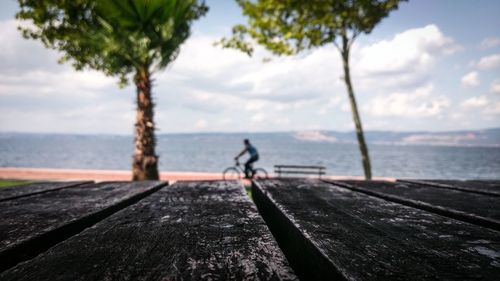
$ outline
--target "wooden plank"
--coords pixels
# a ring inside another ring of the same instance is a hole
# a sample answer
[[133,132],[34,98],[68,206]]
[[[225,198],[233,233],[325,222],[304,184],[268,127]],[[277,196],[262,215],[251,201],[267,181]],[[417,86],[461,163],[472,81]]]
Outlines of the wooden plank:
[[26,184],[9,187],[3,188],[0,189],[0,202],[19,198],[38,194],[46,192],[58,190],[64,188],[72,187],[80,185],[86,183],[91,183],[91,181],[74,181],[72,182],[45,182]]
[[496,179],[498,180],[466,180],[465,183],[478,184],[479,184],[490,189],[500,189],[500,180]]
[[436,188],[418,184],[406,182],[362,181],[338,181],[324,180],[326,181],[377,197],[436,213],[497,230],[500,230],[500,198],[456,190]]
[[66,280],[297,280],[261,217],[246,195],[242,186],[235,181],[231,182],[211,181],[213,182],[179,182],[152,195],[108,218],[79,234],[59,244],[47,252],[0,275],[0,280],[53,280],[61,275]]
[[0,257],[0,272],[20,262],[33,257],[65,239],[77,233],[119,210],[137,201],[162,187],[166,183],[156,182],[109,182],[111,183],[86,184],[71,188],[67,188],[13,200],[1,202],[0,207]]
[[252,192],[256,204],[298,276],[303,280],[496,280],[500,272],[500,232],[455,220],[339,187],[317,180],[266,180],[254,182]]
[[274,165],[274,167],[279,168],[284,168],[301,169],[320,169],[324,170],[326,168],[323,166],[311,166],[293,165]]
[[275,171],[275,173],[282,174],[306,174],[319,175],[323,175],[326,173],[324,172],[303,171],[289,171],[277,170],[279,171]]
[[476,193],[494,196],[500,196],[500,181],[484,180],[468,180],[464,181],[452,180],[399,180],[397,181],[415,183],[430,186],[441,188],[453,189],[467,192]]

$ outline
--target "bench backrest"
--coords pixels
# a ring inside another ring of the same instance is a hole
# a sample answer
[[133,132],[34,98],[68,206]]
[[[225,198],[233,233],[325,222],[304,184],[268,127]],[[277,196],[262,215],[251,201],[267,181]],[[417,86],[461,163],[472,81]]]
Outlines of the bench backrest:
[[322,166],[314,166],[294,165],[275,165],[274,168],[274,172],[278,177],[282,177],[282,175],[287,174],[293,174],[314,175],[318,175],[318,177],[320,177],[326,173],[326,167]]

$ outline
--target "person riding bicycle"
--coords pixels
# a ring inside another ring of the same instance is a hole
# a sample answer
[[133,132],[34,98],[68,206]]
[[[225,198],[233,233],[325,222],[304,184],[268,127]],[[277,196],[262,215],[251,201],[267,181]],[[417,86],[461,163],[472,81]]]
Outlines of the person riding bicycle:
[[250,143],[248,139],[244,139],[244,143],[245,147],[234,159],[237,161],[239,157],[243,155],[247,152],[249,153],[250,157],[246,162],[244,165],[245,167],[245,178],[252,178],[254,174],[254,169],[253,171],[252,164],[255,162],[259,160],[259,155],[257,149],[252,145]]

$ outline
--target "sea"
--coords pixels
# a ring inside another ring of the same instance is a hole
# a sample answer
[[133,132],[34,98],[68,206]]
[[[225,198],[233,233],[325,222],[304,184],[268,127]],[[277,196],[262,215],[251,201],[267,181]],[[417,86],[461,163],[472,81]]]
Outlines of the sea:
[[[274,165],[282,164],[297,165],[322,165],[326,167],[327,174],[341,176],[362,176],[363,172],[357,142],[342,142],[325,139],[302,139],[291,133],[199,133],[197,134],[171,134],[158,136],[156,149],[159,157],[159,170],[166,171],[221,172],[226,168],[234,164],[233,158],[243,149],[243,139],[248,137],[260,153],[260,159],[255,166],[261,167],[272,173]],[[127,170],[131,168],[132,155],[134,147],[132,136],[109,135],[81,135],[2,133],[0,137],[0,167],[56,168],[73,169],[92,169]],[[374,176],[404,178],[429,179],[500,179],[500,147],[438,145],[378,143],[368,143]]]

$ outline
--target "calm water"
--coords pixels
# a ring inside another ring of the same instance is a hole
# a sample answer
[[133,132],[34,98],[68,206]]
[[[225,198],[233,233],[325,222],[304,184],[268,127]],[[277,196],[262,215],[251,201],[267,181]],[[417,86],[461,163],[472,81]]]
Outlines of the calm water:
[[[357,145],[349,143],[335,143],[302,141],[295,139],[289,134],[213,134],[167,135],[158,137],[157,151],[160,158],[160,170],[165,171],[184,171],[221,172],[224,168],[233,164],[232,159],[243,148],[242,138],[249,137],[260,152],[261,158],[257,165],[271,171],[274,164],[284,164],[323,165],[327,167],[327,173],[334,175],[363,175]],[[0,167],[70,168],[68,169],[130,169],[133,148],[132,137],[122,136],[41,135],[21,134],[2,134],[0,138]],[[500,148],[478,147],[412,146],[369,144],[374,175],[407,178],[478,179],[500,179]]]

